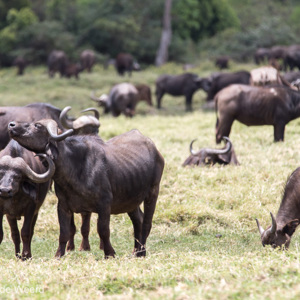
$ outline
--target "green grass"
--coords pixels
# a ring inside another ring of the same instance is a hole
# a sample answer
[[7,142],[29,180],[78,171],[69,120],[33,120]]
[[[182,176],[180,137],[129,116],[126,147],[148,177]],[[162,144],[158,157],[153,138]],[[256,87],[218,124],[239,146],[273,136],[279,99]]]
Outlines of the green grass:
[[[56,212],[57,199],[54,193],[50,192],[39,214],[32,245],[33,259],[23,262],[14,258],[14,249],[6,219],[4,223],[5,236],[0,248],[0,299],[7,299],[213,299],[300,299],[300,236],[295,232],[289,251],[284,252],[262,247],[254,218],[259,218],[263,228],[270,224],[270,211],[277,213],[286,179],[292,171],[299,166],[300,119],[294,121],[286,126],[285,142],[273,144],[273,128],[269,126],[249,127],[235,122],[230,136],[241,165],[224,167],[182,168],[181,165],[189,154],[188,148],[191,140],[198,137],[195,147],[215,146],[215,112],[201,109],[206,95],[200,90],[194,96],[194,113],[184,113],[184,97],[174,98],[166,94],[162,103],[164,108],[161,112],[140,102],[135,118],[128,119],[123,116],[117,118],[101,115],[100,135],[105,140],[129,130],[136,128],[153,140],[164,157],[166,163],[152,229],[147,244],[147,257],[143,259],[132,258],[131,254],[133,247],[132,225],[127,215],[111,216],[111,242],[118,255],[113,259],[105,260],[103,252],[99,250],[99,240],[96,230],[96,214],[92,217],[90,238],[91,252],[75,251],[58,260],[54,258],[58,242],[59,229]],[[78,115],[80,110],[95,105],[88,97],[93,89],[98,94],[107,93],[112,85],[125,80],[135,83],[148,83],[154,92],[154,80],[163,72],[178,74],[182,72],[181,66],[169,64],[159,69],[153,67],[133,75],[130,79],[117,77],[112,68],[105,72],[98,66],[92,74],[82,74],[79,81],[56,78],[49,80],[45,68],[28,68],[24,77],[16,77],[13,69],[0,69],[0,106],[23,105],[36,101],[47,102],[59,107],[72,106],[71,114]],[[193,71],[204,77],[214,70],[208,61]],[[251,69],[252,65],[233,65],[231,70]],[[81,240],[78,232],[75,239],[77,250]],[[80,219],[76,214],[76,224],[79,229]]]

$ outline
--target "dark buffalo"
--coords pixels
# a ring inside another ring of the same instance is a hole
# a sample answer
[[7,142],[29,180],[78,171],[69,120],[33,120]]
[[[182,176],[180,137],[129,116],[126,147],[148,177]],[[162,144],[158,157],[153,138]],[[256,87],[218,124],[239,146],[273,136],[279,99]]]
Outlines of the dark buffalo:
[[95,64],[96,60],[95,52],[87,49],[88,50],[84,50],[80,55],[80,63],[82,67],[82,71],[83,70],[87,69],[88,73],[91,73],[93,65]]
[[146,103],[150,106],[152,106],[152,99],[151,90],[149,86],[144,84],[136,84],[135,86],[136,90],[137,88],[139,101],[146,101]]
[[261,63],[265,63],[269,60],[270,54],[270,49],[266,48],[258,48],[255,53],[254,56],[254,60],[257,65],[259,65]]
[[128,75],[131,76],[131,72],[134,70],[140,70],[140,67],[138,63],[134,61],[134,60],[131,54],[125,53],[119,53],[116,58],[115,63],[115,67],[119,75],[123,76],[126,73],[124,72],[128,72]]
[[300,116],[300,93],[297,91],[284,86],[266,87],[258,87],[243,85],[231,85],[218,93],[215,98],[215,106],[217,114],[216,135],[216,142],[220,143],[223,136],[229,136],[231,129],[232,123],[236,120],[248,126],[259,125],[270,125],[274,126],[274,141],[284,141],[284,132],[286,124]]
[[228,137],[222,137],[226,144],[223,149],[218,149],[204,148],[197,151],[193,150],[193,144],[195,140],[192,141],[190,145],[190,151],[191,155],[184,161],[183,166],[195,166],[213,165],[217,163],[224,165],[230,164],[235,165],[239,165],[236,155],[231,142]]
[[[11,122],[8,127],[11,137],[30,150],[40,153],[46,152],[53,157],[56,169],[53,178],[55,185],[55,190],[58,197],[58,214],[60,229],[59,246],[56,254],[57,258],[64,255],[67,242],[70,238],[70,229],[72,213],[91,212],[98,213],[98,232],[102,241],[105,257],[114,256],[115,252],[110,242],[110,231],[109,226],[111,214],[128,213],[133,223],[135,240],[134,245],[134,251],[137,256],[146,256],[146,241],[151,229],[153,216],[159,191],[159,187],[164,165],[164,160],[152,141],[144,136],[137,130],[133,130],[104,142],[99,136],[93,135],[69,136],[73,133],[72,129],[58,136],[56,121],[44,119],[30,124],[26,123]],[[144,214],[140,208],[140,204],[144,202]]]
[[65,76],[67,78],[71,78],[73,76],[77,79],[79,79],[79,74],[82,70],[82,66],[79,64],[69,63],[71,64],[67,64],[67,66],[65,68],[63,76]]
[[49,77],[53,77],[57,71],[58,72],[59,72],[61,77],[63,77],[65,74],[66,67],[68,66],[69,62],[69,61],[64,51],[54,50],[49,54],[47,63],[48,65],[48,71]]
[[199,78],[196,74],[190,73],[185,73],[183,74],[174,76],[170,75],[161,75],[156,81],[156,92],[157,108],[160,109],[161,107],[161,102],[162,98],[165,93],[169,94],[173,96],[185,96],[186,107],[186,111],[192,111],[192,99],[193,95],[197,90],[202,88],[205,92],[209,90],[211,81],[207,78]]
[[24,74],[24,71],[27,65],[27,64],[26,60],[22,57],[18,56],[19,57],[16,57],[13,63],[14,66],[16,66],[18,71],[17,70],[17,75],[21,76],[22,75]]
[[29,122],[35,121],[44,118],[50,118],[54,120],[58,123],[60,129],[64,131],[64,128],[60,122],[59,118],[61,110],[49,104],[43,103],[35,103],[25,106],[18,106],[4,107],[0,107],[0,150],[4,148],[8,143],[10,138],[8,134],[7,127],[10,122],[14,120]]
[[275,219],[271,212],[272,225],[265,230],[261,227],[258,220],[256,218],[257,225],[261,236],[262,246],[269,245],[275,248],[276,247],[288,248],[293,234],[299,224],[300,220],[300,168],[297,168],[291,175],[287,181],[282,200],[276,217]]
[[300,70],[300,45],[293,45],[288,47],[285,53],[284,62],[284,69],[286,72],[289,68],[292,72],[295,68],[299,68],[297,69]]
[[223,69],[227,69],[228,67],[229,62],[230,58],[227,56],[219,56],[221,57],[217,57],[215,61],[215,65],[221,70]]
[[92,100],[97,102],[99,106],[104,106],[104,113],[112,113],[113,117],[118,117],[122,112],[125,116],[132,117],[135,113],[135,108],[137,103],[139,99],[139,95],[137,90],[133,84],[127,83],[123,83],[113,86],[108,95],[104,94],[98,98],[93,95],[91,97]]
[[211,78],[211,85],[207,93],[207,101],[212,100],[217,93],[224,88],[232,84],[237,84],[235,83],[244,84],[249,84],[251,76],[249,72],[247,71],[237,71],[239,72],[229,73],[219,73]]
[[285,59],[286,51],[288,47],[286,46],[274,46],[270,48],[269,57],[270,58],[279,59],[283,59],[283,60]]
[[[2,219],[5,214],[11,229],[11,236],[15,246],[15,255],[24,259],[31,257],[31,243],[35,224],[38,216],[38,212],[45,198],[50,185],[52,175],[54,174],[55,167],[51,159],[43,154],[47,161],[48,167],[48,171],[38,157],[35,157],[33,153],[22,147],[16,141],[12,140],[0,153],[0,242],[3,238]],[[23,244],[23,249],[20,257],[20,235],[17,222],[24,215],[24,222],[21,232],[21,236]]]

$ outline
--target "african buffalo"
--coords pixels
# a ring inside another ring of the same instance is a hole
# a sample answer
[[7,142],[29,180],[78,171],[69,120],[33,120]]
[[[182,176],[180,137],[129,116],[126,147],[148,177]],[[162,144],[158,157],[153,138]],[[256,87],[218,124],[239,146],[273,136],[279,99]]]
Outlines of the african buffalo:
[[207,101],[213,100],[214,96],[221,90],[229,85],[238,83],[241,84],[249,84],[251,76],[249,72],[247,71],[237,71],[239,72],[229,73],[218,73],[218,74],[211,77],[211,84],[209,89],[207,93]]
[[268,229],[264,230],[260,225],[258,220],[256,218],[257,225],[261,236],[262,246],[269,245],[275,248],[275,247],[279,247],[288,248],[291,240],[292,236],[300,222],[300,180],[300,168],[297,168],[291,175],[287,181],[282,199],[276,218],[275,219],[271,212],[272,225]]
[[[16,256],[25,259],[31,257],[31,243],[35,224],[38,216],[38,212],[46,196],[48,190],[50,186],[51,178],[54,173],[55,167],[51,159],[44,154],[38,154],[47,159],[47,171],[39,157],[34,157],[34,154],[21,146],[16,141],[12,140],[0,153],[0,242],[1,243],[3,236],[2,223],[3,215],[6,215],[11,229],[11,236],[15,246],[15,252]],[[24,215],[24,222],[21,232],[21,236],[23,244],[23,250],[20,256],[20,235],[17,222]]]
[[138,92],[138,95],[139,101],[146,101],[146,103],[150,106],[152,106],[152,99],[151,90],[149,86],[144,84],[137,84],[135,85],[134,85]]
[[258,48],[255,53],[254,56],[254,60],[257,65],[259,65],[261,63],[268,61],[270,54],[270,49],[266,48]]
[[23,106],[0,107],[0,150],[4,148],[8,143],[10,138],[9,137],[7,129],[7,126],[11,121],[16,120],[21,121],[30,122],[38,120],[45,118],[50,118],[55,120],[58,124],[60,129],[64,131],[64,128],[60,122],[59,118],[61,110],[49,104],[43,103],[35,103]]
[[78,81],[79,77],[79,74],[82,70],[82,66],[79,64],[70,63],[66,65],[63,76],[65,76],[67,78],[71,78],[73,75]]
[[228,68],[228,64],[230,59],[228,56],[219,56],[221,57],[217,57],[215,61],[215,65],[221,70],[223,69],[227,69]]
[[134,60],[131,54],[125,53],[119,53],[116,58],[115,61],[115,67],[119,75],[123,76],[126,73],[124,72],[128,72],[128,75],[131,76],[131,72],[134,70],[138,71],[140,68],[139,64],[135,61]]
[[91,73],[93,65],[95,64],[96,60],[95,52],[87,49],[88,50],[84,50],[80,55],[80,63],[82,67],[82,71],[83,70],[87,69],[88,73]]
[[286,50],[284,60],[284,69],[286,72],[289,68],[291,72],[292,70],[293,72],[294,68],[298,68],[299,71],[300,69],[300,45],[290,45]]
[[202,88],[206,92],[209,90],[211,82],[209,78],[199,78],[196,74],[190,73],[184,73],[184,74],[172,76],[173,75],[161,75],[156,81],[156,92],[157,108],[160,109],[161,107],[161,102],[162,98],[165,93],[169,94],[173,96],[185,96],[186,107],[186,111],[192,111],[192,99],[193,95],[197,90]]
[[16,57],[13,63],[14,66],[16,66],[18,71],[17,70],[17,75],[21,76],[22,75],[24,74],[24,71],[26,67],[27,63],[25,59],[23,57],[19,56],[17,57]]
[[[70,237],[70,228],[72,213],[93,212],[98,213],[98,231],[104,249],[105,257],[114,257],[115,252],[110,242],[110,231],[109,226],[111,214],[129,213],[134,229],[134,251],[137,256],[146,256],[146,241],[151,229],[153,216],[159,191],[159,187],[164,165],[164,160],[152,141],[141,134],[137,129],[115,137],[105,142],[97,135],[90,135],[70,136],[73,132],[72,128],[63,134],[58,135],[56,121],[45,119],[30,124],[26,123],[10,122],[9,127],[9,132],[12,138],[28,149],[40,153],[46,153],[53,158],[56,169],[53,178],[58,199],[58,215],[60,227],[59,247],[56,253],[57,258],[65,254],[66,245]],[[140,208],[140,204],[144,202],[144,214]]]
[[291,83],[296,80],[300,78],[300,71],[289,71],[291,72],[287,72],[282,75],[283,78],[290,83]]
[[230,164],[235,165],[239,165],[236,155],[231,142],[228,137],[223,137],[223,139],[226,144],[223,149],[216,149],[204,148],[197,151],[193,150],[193,143],[197,140],[193,140],[190,144],[190,151],[191,155],[185,160],[182,166],[193,166],[198,165],[196,166],[213,165],[217,163],[224,165]]
[[135,113],[135,108],[139,98],[138,92],[134,85],[127,83],[122,83],[120,84],[115,84],[110,91],[109,95],[105,94],[102,95],[98,98],[92,94],[91,97],[92,100],[97,102],[99,106],[104,106],[104,113],[112,113],[113,117],[118,117],[122,113],[128,117],[132,117]]
[[233,121],[236,120],[248,126],[259,125],[274,125],[274,141],[284,141],[284,132],[286,124],[300,116],[300,93],[297,91],[285,86],[263,87],[258,87],[236,84],[228,87],[219,92],[215,98],[215,107],[217,115],[216,132],[216,142],[220,143],[223,136],[229,136]]
[[65,74],[66,67],[68,66],[69,62],[69,61],[64,51],[56,50],[54,50],[49,54],[47,63],[48,67],[48,71],[49,77],[53,77],[57,71],[58,72],[59,72],[61,77],[63,77]]

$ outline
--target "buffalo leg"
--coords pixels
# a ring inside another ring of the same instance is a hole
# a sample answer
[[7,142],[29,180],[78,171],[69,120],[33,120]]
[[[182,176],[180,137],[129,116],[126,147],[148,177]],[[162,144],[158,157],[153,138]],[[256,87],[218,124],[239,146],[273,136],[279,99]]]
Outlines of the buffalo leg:
[[231,129],[232,124],[234,120],[230,115],[229,117],[228,117],[217,119],[216,130],[216,142],[217,144],[221,143],[223,136],[229,137],[229,136]]
[[0,213],[0,245],[2,243],[3,237],[4,236],[3,229],[3,215],[4,214]]
[[67,251],[73,251],[75,249],[74,238],[74,237],[76,233],[76,228],[74,218],[74,213],[73,213],[71,218],[70,231],[70,236],[69,240],[67,244]]
[[283,123],[278,123],[280,124],[275,124],[274,127],[274,141],[276,142],[285,140],[284,139],[285,124]]
[[7,219],[11,230],[11,236],[15,246],[15,254],[19,259],[20,257],[20,235],[18,227],[16,218],[13,218],[7,215]]
[[139,206],[135,210],[129,213],[128,214],[132,222],[134,230],[134,240],[135,238],[134,244],[134,248],[133,253],[136,254],[136,252],[141,245],[141,238],[143,221],[144,215]]
[[101,208],[98,213],[98,217],[97,228],[100,239],[101,241],[102,239],[104,254],[105,254],[105,258],[113,257],[115,256],[115,252],[110,242],[110,231],[109,227],[110,219],[110,209],[108,208]]
[[185,102],[186,106],[186,110],[187,112],[192,111],[192,101],[193,93],[191,94],[187,94],[186,97],[186,104]]
[[164,94],[165,93],[158,89],[156,90],[156,94],[157,108],[160,109],[161,109],[161,101]]
[[90,251],[89,236],[90,229],[90,225],[91,213],[81,213],[82,220],[81,231],[82,236],[82,240],[79,251]]
[[69,211],[64,210],[61,206],[59,201],[58,206],[58,218],[60,227],[59,246],[56,253],[55,257],[60,257],[64,255],[65,253],[66,245],[70,237],[70,231],[71,225],[72,213]]

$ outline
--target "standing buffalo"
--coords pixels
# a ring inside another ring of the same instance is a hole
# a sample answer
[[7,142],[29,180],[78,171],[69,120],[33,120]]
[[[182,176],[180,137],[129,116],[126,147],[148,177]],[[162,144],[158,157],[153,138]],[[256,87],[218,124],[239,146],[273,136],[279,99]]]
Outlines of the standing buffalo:
[[54,50],[49,54],[48,59],[48,71],[49,77],[53,77],[57,71],[58,72],[59,72],[61,77],[63,77],[65,75],[65,71],[67,66],[69,63],[69,61],[64,51]]
[[269,60],[270,53],[270,49],[266,48],[258,48],[255,53],[254,56],[254,60],[257,65],[261,64],[259,63],[264,63]]
[[269,245],[275,248],[280,247],[288,248],[291,240],[292,236],[300,222],[300,168],[297,168],[291,175],[287,181],[282,200],[276,217],[275,219],[271,212],[272,225],[268,229],[264,230],[260,225],[258,220],[256,218],[257,225],[261,236],[262,246]]
[[151,90],[149,86],[144,84],[136,84],[135,86],[136,90],[137,88],[139,101],[146,101],[146,103],[150,106],[152,106],[152,99]]
[[128,72],[128,75],[131,76],[131,72],[134,70],[140,70],[140,67],[138,63],[134,61],[134,60],[131,54],[125,53],[119,53],[116,58],[115,63],[115,67],[119,75],[123,76],[126,73],[124,72]]
[[205,91],[208,91],[210,87],[210,79],[206,78],[199,78],[196,74],[190,73],[185,73],[183,74],[174,76],[170,75],[161,75],[156,81],[156,92],[157,108],[160,109],[161,107],[161,101],[164,94],[167,93],[173,96],[185,96],[186,107],[186,111],[192,111],[192,99],[193,95],[197,90],[201,88]]
[[80,55],[80,63],[82,67],[82,71],[83,70],[87,69],[88,73],[91,73],[93,65],[94,65],[96,61],[96,57],[94,51],[90,50],[84,50]]
[[[35,157],[33,153],[22,147],[16,141],[12,140],[0,153],[0,242],[3,238],[2,219],[5,214],[11,229],[11,234],[15,247],[15,255],[24,259],[31,257],[31,243],[35,224],[38,216],[38,212],[45,198],[50,185],[51,179],[55,171],[55,167],[52,161],[44,154],[38,154],[47,159],[48,171],[38,157]],[[24,222],[21,232],[21,236],[23,244],[23,250],[20,256],[20,235],[17,222],[24,215]]]
[[190,151],[191,155],[184,161],[183,166],[193,166],[198,165],[196,166],[213,165],[217,163],[224,165],[230,164],[235,165],[239,165],[236,155],[231,142],[228,137],[222,137],[226,144],[223,149],[216,149],[204,148],[197,151],[193,150],[193,144],[195,140],[192,141],[190,145]]
[[125,116],[132,117],[135,113],[135,108],[139,98],[138,92],[134,85],[127,83],[122,83],[114,86],[111,88],[109,95],[104,94],[98,98],[93,95],[91,97],[92,100],[97,102],[99,105],[104,107],[104,112],[107,113],[111,112],[114,117],[118,117],[122,112]]
[[232,84],[237,84],[235,83],[244,84],[249,84],[251,76],[249,72],[247,71],[237,71],[239,72],[229,73],[219,73],[211,78],[211,84],[209,89],[207,93],[207,99],[208,101],[212,100],[217,93],[224,88]]
[[300,93],[297,91],[284,86],[268,87],[256,87],[244,85],[231,85],[218,93],[215,98],[215,106],[217,114],[216,133],[216,142],[220,143],[223,136],[229,136],[233,121],[236,120],[248,126],[259,125],[270,125],[274,126],[274,141],[284,141],[284,132],[286,124],[300,116]]
[[230,59],[228,56],[219,56],[221,57],[217,57],[215,61],[215,65],[221,70],[223,69],[227,69],[228,68],[228,64]]
[[286,72],[289,68],[291,72],[292,70],[293,72],[294,68],[298,68],[299,71],[300,69],[300,45],[291,45],[293,46],[289,46],[286,50],[284,60],[284,69]]
[[10,122],[14,120],[30,122],[38,120],[45,118],[50,118],[54,120],[58,123],[61,130],[64,130],[64,128],[60,122],[59,118],[61,110],[49,104],[43,103],[34,103],[26,106],[18,106],[4,107],[0,107],[0,150],[4,148],[8,144],[9,140],[9,136],[8,134],[7,127]]
[[27,63],[25,59],[23,57],[19,56],[17,57],[16,57],[13,63],[17,68],[18,69],[17,74],[18,75],[20,76],[24,74],[24,71],[26,67]]
[[[111,214],[129,213],[134,229],[134,253],[138,256],[146,256],[146,241],[151,229],[153,216],[159,191],[159,187],[164,165],[164,160],[152,141],[141,134],[137,129],[115,137],[106,142],[96,135],[69,136],[73,133],[72,129],[60,135],[57,134],[57,125],[55,121],[45,119],[34,123],[24,123],[12,122],[8,125],[11,137],[30,150],[40,153],[46,152],[53,157],[56,169],[53,178],[58,199],[58,214],[60,229],[59,246],[56,254],[57,258],[65,254],[66,243],[70,240],[70,229],[72,213],[91,212],[98,213],[98,231],[106,257],[114,257],[115,252],[110,242],[110,231],[109,226]],[[144,214],[140,208],[140,204],[144,202]]]
[[67,78],[71,78],[73,75],[78,81],[79,77],[79,74],[82,70],[82,66],[79,64],[69,63],[71,64],[67,64],[67,67],[66,65],[64,73],[63,75]]

